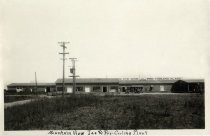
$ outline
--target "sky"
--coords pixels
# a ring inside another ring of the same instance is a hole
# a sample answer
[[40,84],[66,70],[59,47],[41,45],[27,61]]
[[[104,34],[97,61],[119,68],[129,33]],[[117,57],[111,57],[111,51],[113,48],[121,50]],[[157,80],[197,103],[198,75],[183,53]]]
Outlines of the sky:
[[[69,41],[66,51],[70,53],[66,58],[73,57],[79,58],[76,64],[76,72],[81,77],[99,77],[103,78],[116,77],[129,77],[133,78],[140,77],[173,77],[196,78],[206,78],[209,65],[208,60],[209,40],[209,4],[207,0],[131,0],[35,0],[2,0],[1,3],[1,61],[1,76],[4,84],[15,82],[34,82],[34,74],[37,73],[38,82],[55,82],[56,79],[62,77],[62,56],[58,54],[62,49],[57,42],[64,41]],[[69,69],[72,64],[70,60],[66,60],[66,77],[70,76]]]

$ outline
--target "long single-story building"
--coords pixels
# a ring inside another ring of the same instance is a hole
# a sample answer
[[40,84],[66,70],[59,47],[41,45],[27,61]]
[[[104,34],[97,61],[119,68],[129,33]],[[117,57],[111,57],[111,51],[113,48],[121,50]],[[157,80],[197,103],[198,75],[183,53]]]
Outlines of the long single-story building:
[[[194,93],[199,93],[204,92],[204,80],[202,79],[133,79],[125,78],[127,79],[117,78],[77,78],[76,81],[76,90],[77,92],[86,93],[94,92],[109,93],[120,93],[118,92],[130,93],[159,92],[174,92],[181,93],[185,92]],[[60,78],[55,81],[55,83],[38,83],[36,89],[36,84],[34,83],[13,83],[8,85],[7,87],[9,92],[14,92],[29,91],[33,92],[36,91],[51,92],[55,92],[53,91],[59,92],[63,90],[62,84],[63,82],[62,78]],[[68,78],[66,79],[65,80],[65,93],[72,93],[73,91],[73,82],[72,78]]]
[[[131,92],[135,93],[152,92],[171,92],[172,88],[173,87],[178,84],[177,81],[182,81],[186,82],[188,87],[183,90],[183,92],[204,92],[204,80],[202,79],[185,79],[181,80],[167,79],[152,79],[148,80],[144,79],[131,79],[111,78],[78,78],[76,81],[76,91],[79,92],[84,92],[88,93],[89,92],[124,92],[126,93]],[[71,79],[65,79],[65,92],[70,93],[72,93],[73,87],[73,80]],[[58,91],[62,91],[62,84],[63,80],[61,79],[57,79],[56,82],[56,90]]]

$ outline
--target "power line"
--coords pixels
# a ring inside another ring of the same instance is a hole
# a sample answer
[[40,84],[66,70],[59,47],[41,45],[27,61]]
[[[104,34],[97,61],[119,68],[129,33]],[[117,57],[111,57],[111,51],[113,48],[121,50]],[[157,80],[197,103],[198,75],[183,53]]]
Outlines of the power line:
[[63,60],[62,58],[63,62],[63,74],[62,87],[62,96],[64,96],[65,84],[65,59],[66,61],[65,55],[70,53],[66,52],[65,51],[66,47],[67,49],[66,44],[70,43],[68,42],[59,42],[57,43],[61,45],[60,46],[63,48],[63,52],[58,54],[64,55],[63,56]]

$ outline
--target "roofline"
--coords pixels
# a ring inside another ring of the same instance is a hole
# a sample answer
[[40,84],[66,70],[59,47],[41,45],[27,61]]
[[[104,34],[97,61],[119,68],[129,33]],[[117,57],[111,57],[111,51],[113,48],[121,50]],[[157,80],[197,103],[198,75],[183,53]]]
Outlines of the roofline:
[[[13,86],[36,86],[36,83],[11,83],[7,85],[8,87]],[[37,83],[37,86],[54,86],[57,84],[53,83]]]
[[[204,79],[172,79],[164,80],[166,79],[159,80],[161,79],[157,80],[159,79],[153,80],[145,80],[141,79],[137,80],[138,79],[134,80],[124,80],[121,78],[79,78],[76,80],[85,79],[95,80],[99,79],[110,80],[108,79],[112,80],[114,79],[117,81],[97,81],[99,82],[95,81],[91,82],[92,81],[88,82],[77,82],[80,83],[86,84],[95,83],[111,83],[128,84],[140,84],[138,83],[145,84],[170,84],[175,83],[175,82],[180,80],[185,81],[191,83],[195,82],[196,83],[200,83],[204,82]],[[73,83],[72,78],[65,78],[65,83]],[[62,83],[62,78],[58,78],[55,83],[56,84]],[[68,81],[66,80],[70,80],[70,82]]]
[[[97,83],[104,84],[108,83],[111,84],[116,84],[116,83],[120,85],[129,84],[170,84],[174,83],[179,80],[149,80],[141,80],[143,79],[135,80],[124,80],[121,78],[77,78],[79,79],[83,79],[88,80],[86,79],[98,80],[96,79],[107,80],[105,81],[98,81],[82,82],[78,82],[76,83],[83,84],[99,84]],[[63,79],[62,78],[58,78],[53,84],[53,82],[47,83],[38,83],[37,82],[37,86],[56,86],[56,84],[58,84],[63,83],[59,81]],[[35,86],[36,84],[36,83],[11,83],[7,85],[7,87],[18,86]],[[184,81],[190,83],[203,83],[206,81],[203,79],[179,79],[182,81]],[[65,80],[72,80],[72,78],[65,78]],[[65,84],[71,84],[72,82],[72,81],[70,82],[65,82]],[[107,81],[110,80],[112,81]]]

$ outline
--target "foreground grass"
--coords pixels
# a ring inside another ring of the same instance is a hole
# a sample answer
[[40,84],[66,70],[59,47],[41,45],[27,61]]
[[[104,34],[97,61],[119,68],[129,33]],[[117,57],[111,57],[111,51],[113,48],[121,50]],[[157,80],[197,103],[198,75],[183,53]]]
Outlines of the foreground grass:
[[204,96],[199,94],[176,94],[166,95],[162,94],[160,95],[120,96],[116,97],[108,96],[103,97],[88,95],[81,95],[74,97],[73,96],[65,97],[64,99],[60,98],[47,99],[47,98],[37,100],[31,103],[6,109],[5,110],[5,130],[31,130],[68,129],[162,129],[173,129],[178,128],[182,129],[199,128],[204,128]]
[[6,103],[18,101],[31,99],[35,97],[32,96],[16,96],[8,95],[10,96],[6,95],[4,97],[4,102]]

